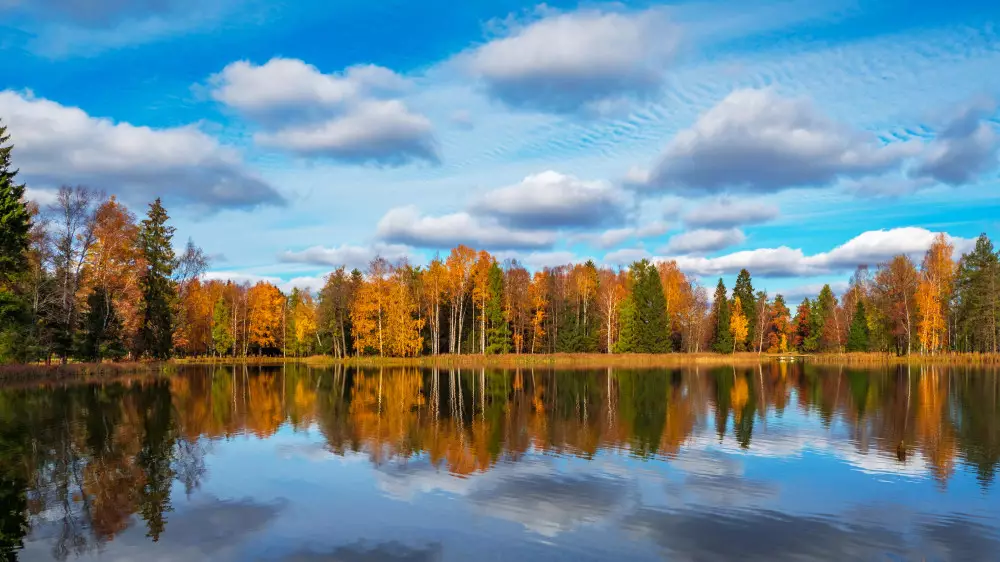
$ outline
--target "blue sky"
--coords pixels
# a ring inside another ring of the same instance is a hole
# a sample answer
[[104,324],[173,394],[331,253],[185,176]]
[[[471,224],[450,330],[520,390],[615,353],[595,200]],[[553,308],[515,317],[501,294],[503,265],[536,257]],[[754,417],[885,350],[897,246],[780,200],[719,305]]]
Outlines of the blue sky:
[[141,215],[149,199],[162,196],[178,229],[178,243],[191,237],[215,258],[210,275],[316,288],[334,265],[362,266],[376,254],[420,262],[461,242],[521,260],[531,268],[588,259],[615,266],[639,257],[673,258],[708,285],[747,266],[757,286],[798,298],[827,282],[843,283],[858,263],[875,263],[901,251],[919,256],[935,232],[947,232],[961,251],[981,232],[995,234],[1000,201],[997,151],[1000,134],[1000,6],[989,2],[809,1],[638,3],[408,2],[266,2],[258,0],[0,0],[0,115],[16,142],[14,157],[35,199],[44,203],[59,184],[86,184],[116,194]]

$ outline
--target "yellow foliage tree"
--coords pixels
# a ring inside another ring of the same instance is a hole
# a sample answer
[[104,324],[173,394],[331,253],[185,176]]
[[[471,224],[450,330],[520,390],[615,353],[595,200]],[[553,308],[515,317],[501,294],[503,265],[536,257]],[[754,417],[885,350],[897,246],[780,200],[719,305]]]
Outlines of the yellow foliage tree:
[[739,297],[734,297],[731,310],[730,325],[730,329],[734,340],[734,353],[736,348],[735,343],[745,341],[748,335],[748,321],[743,311],[741,300]]
[[919,318],[918,327],[918,337],[923,351],[933,353],[942,349],[947,342],[947,327],[948,307],[953,289],[956,269],[953,259],[954,246],[950,244],[943,233],[939,233],[935,238],[924,259],[915,295]]

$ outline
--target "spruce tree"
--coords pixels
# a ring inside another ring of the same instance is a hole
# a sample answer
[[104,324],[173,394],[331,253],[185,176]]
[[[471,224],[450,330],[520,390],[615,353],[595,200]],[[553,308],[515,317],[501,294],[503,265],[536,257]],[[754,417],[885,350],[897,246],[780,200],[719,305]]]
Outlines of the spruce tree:
[[854,316],[849,329],[847,347],[847,351],[852,352],[864,352],[869,351],[870,347],[869,340],[869,330],[867,316],[862,301],[858,299]]
[[617,351],[628,353],[665,353],[670,351],[669,326],[665,297],[657,270],[647,259],[632,264],[629,274],[632,287],[632,292],[622,305],[620,316],[621,320],[621,332]]
[[172,346],[173,319],[173,307],[176,293],[172,279],[175,263],[175,255],[170,243],[175,229],[167,224],[168,216],[158,197],[150,206],[146,219],[142,221],[139,236],[139,242],[146,265],[141,281],[142,289],[142,324],[140,336],[140,354],[147,353],[154,358],[163,359],[169,358]]
[[490,354],[503,354],[510,353],[511,347],[511,333],[503,308],[503,296],[504,292],[503,281],[503,273],[498,264],[494,262],[491,266],[488,275],[489,296],[486,303],[485,312],[488,324],[487,335],[487,347],[486,352]]
[[731,331],[730,322],[730,310],[726,288],[722,279],[720,277],[714,296],[712,311],[712,315],[714,327],[714,333],[712,341],[712,345],[714,350],[719,353],[732,353],[734,343]]
[[18,171],[12,168],[11,156],[13,145],[7,144],[10,138],[0,121],[0,362],[17,358],[24,358],[27,347],[24,342],[25,329],[30,322],[26,310],[25,304],[15,290],[16,281],[27,268],[27,255],[31,217],[24,198],[25,185],[14,182]]
[[733,291],[733,297],[739,297],[741,301],[743,309],[743,314],[746,318],[748,327],[747,337],[742,341],[735,342],[737,351],[744,351],[754,347],[749,343],[756,340],[757,311],[755,304],[756,300],[754,290],[752,283],[751,276],[747,269],[741,269],[738,275]]
[[18,274],[27,268],[27,251],[29,243],[29,233],[31,226],[31,217],[24,198],[25,185],[14,183],[19,170],[13,169],[11,158],[13,145],[7,143],[11,138],[6,132],[6,128],[0,121],[0,290],[7,290],[6,285]]

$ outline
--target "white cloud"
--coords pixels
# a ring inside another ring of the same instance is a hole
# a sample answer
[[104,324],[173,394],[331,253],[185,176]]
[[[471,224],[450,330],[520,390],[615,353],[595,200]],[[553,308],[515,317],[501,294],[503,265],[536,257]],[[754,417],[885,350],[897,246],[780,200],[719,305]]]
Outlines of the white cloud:
[[777,206],[761,202],[746,200],[735,201],[728,198],[720,198],[720,199],[702,204],[687,213],[684,217],[685,224],[690,227],[718,229],[757,224],[768,222],[777,218],[780,212]]
[[881,145],[876,138],[829,119],[823,115],[806,99],[781,97],[774,89],[744,89],[733,92],[711,109],[700,116],[693,126],[678,133],[669,143],[651,172],[632,171],[630,177],[649,187],[693,194],[717,193],[727,191],[772,192],[795,187],[826,186],[841,178],[867,176],[898,168],[904,160],[919,153],[920,145],[905,143]]
[[466,54],[468,69],[482,79],[491,95],[510,106],[564,113],[584,111],[603,113],[626,105],[629,100],[645,98],[660,89],[665,77],[665,68],[675,50],[677,33],[667,21],[664,10],[652,9],[638,12],[584,10],[568,13],[548,13],[541,19],[525,25],[516,24],[508,28],[504,35]]
[[65,106],[33,95],[0,90],[0,112],[15,143],[15,159],[26,181],[37,189],[51,189],[63,184],[84,184],[116,194],[129,204],[142,205],[159,196],[169,202],[202,206],[210,210],[217,208],[250,208],[265,204],[280,205],[285,202],[280,194],[246,167],[238,151],[223,145],[194,126],[156,129],[92,117],[79,108]]
[[604,257],[604,263],[611,265],[617,265],[626,266],[636,261],[644,259],[648,259],[652,257],[650,253],[646,250],[641,248],[626,248],[607,253]]
[[237,284],[246,283],[252,285],[262,282],[269,283],[279,288],[283,293],[288,294],[295,288],[315,293],[321,289],[325,282],[325,275],[296,277],[286,281],[278,277],[235,271],[209,271],[202,277],[206,280],[231,281]]
[[528,176],[519,183],[487,192],[471,208],[474,213],[494,216],[511,225],[530,228],[561,227],[592,227],[621,221],[632,201],[630,196],[608,181],[584,181],[575,177],[552,171],[548,171]]
[[403,259],[410,259],[412,255],[410,247],[404,245],[375,243],[369,246],[359,246],[344,244],[338,247],[332,247],[314,246],[301,251],[285,251],[278,255],[279,261],[286,263],[300,263],[314,265],[321,265],[337,267],[344,266],[348,269],[356,268],[364,270],[372,259],[379,255],[393,263]]
[[922,161],[915,171],[919,177],[932,178],[940,182],[952,185],[960,185],[972,182],[982,174],[995,169],[998,163],[998,148],[1000,148],[1000,138],[986,119],[995,113],[997,107],[991,102],[968,106],[958,116],[948,123],[927,148]]
[[409,86],[409,82],[389,69],[372,65],[350,67],[341,73],[323,74],[315,67],[297,59],[274,58],[261,66],[242,60],[232,63],[208,80],[212,97],[260,124],[264,128],[253,137],[262,146],[277,148],[304,156],[322,156],[353,163],[371,163],[396,166],[419,160],[436,163],[440,160],[430,121],[425,116],[412,112],[397,96]]
[[553,231],[537,230],[520,230],[506,227],[487,217],[478,217],[465,212],[461,212],[438,216],[423,216],[414,206],[393,208],[382,217],[377,226],[377,236],[386,242],[412,245],[417,247],[448,248],[460,244],[489,249],[533,249],[550,247],[556,241],[556,235]]
[[741,244],[747,239],[741,230],[734,228],[721,230],[709,229],[698,229],[681,233],[671,237],[666,246],[662,251],[671,254],[702,254],[720,250],[732,246]]
[[[921,260],[937,233],[913,226],[886,230],[878,230],[865,232],[828,252],[805,256],[802,250],[785,247],[757,249],[737,252],[712,258],[689,256],[680,256],[675,258],[680,268],[686,272],[704,276],[710,276],[735,273],[744,268],[761,277],[779,277],[812,276],[848,272],[860,265],[874,266],[899,254],[906,254],[916,261]],[[955,245],[957,254],[970,251],[975,240],[948,236],[949,240]]]
[[535,271],[546,268],[578,263],[582,262],[586,260],[569,251],[534,251],[526,254],[521,252],[511,251],[503,251],[494,253],[495,257],[501,262],[509,258],[517,259],[519,263],[525,266],[530,270]]

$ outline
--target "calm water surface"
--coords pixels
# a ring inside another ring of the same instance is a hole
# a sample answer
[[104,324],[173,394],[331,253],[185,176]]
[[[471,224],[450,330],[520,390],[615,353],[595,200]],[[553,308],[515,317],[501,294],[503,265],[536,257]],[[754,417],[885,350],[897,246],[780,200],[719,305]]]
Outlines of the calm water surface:
[[0,390],[0,551],[17,560],[414,561],[437,560],[1000,560],[1000,495],[995,477],[1000,459],[1000,373],[959,368],[862,370],[774,364],[756,368],[559,371],[335,370],[293,366],[269,368],[183,368],[173,376],[110,384]]

